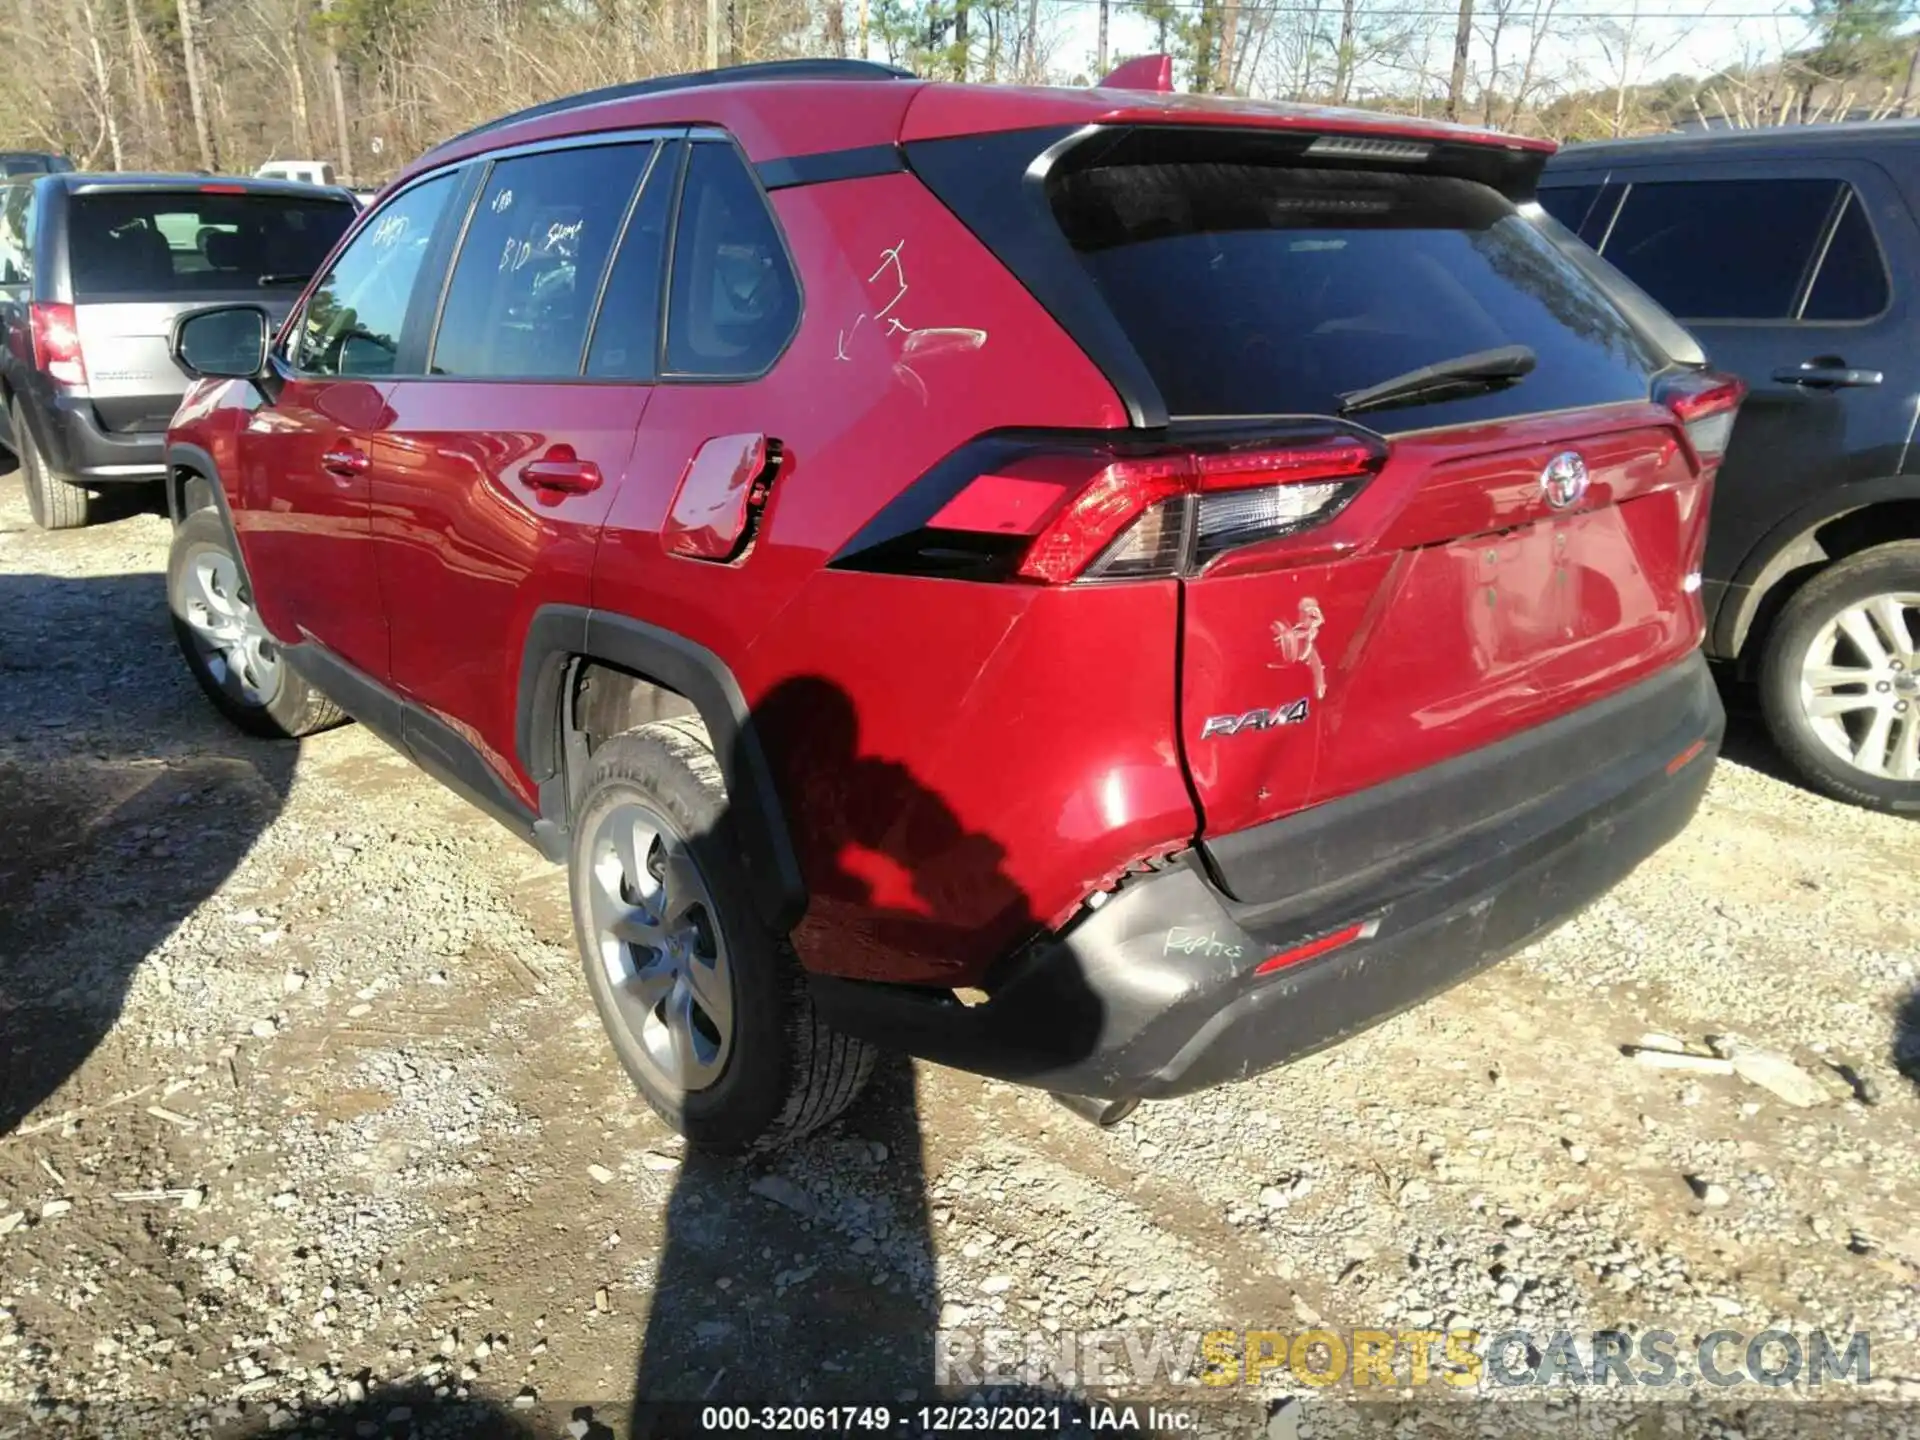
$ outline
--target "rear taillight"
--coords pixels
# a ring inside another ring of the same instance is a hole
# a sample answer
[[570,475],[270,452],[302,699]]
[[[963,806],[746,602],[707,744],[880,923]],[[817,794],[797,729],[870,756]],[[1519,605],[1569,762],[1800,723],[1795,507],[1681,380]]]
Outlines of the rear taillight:
[[30,325],[35,366],[58,384],[71,387],[85,386],[87,378],[75,313],[73,306],[59,303],[33,303],[30,308]]
[[1283,433],[1220,438],[1178,445],[1150,445],[1131,438],[1000,434],[980,438],[944,461],[866,527],[835,560],[839,568],[1050,584],[1189,576],[1228,550],[1290,534],[1331,519],[1385,462],[1387,447],[1372,436],[1318,424]]
[[1681,422],[1704,470],[1715,469],[1727,449],[1739,405],[1747,392],[1744,383],[1737,377],[1710,371],[1688,371],[1664,378],[1657,387],[1656,398],[1674,412]]

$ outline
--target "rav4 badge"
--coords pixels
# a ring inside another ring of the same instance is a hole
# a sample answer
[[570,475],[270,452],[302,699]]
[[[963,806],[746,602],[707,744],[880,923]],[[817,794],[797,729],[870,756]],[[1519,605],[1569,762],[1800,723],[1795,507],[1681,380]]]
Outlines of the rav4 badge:
[[1200,739],[1207,739],[1238,734],[1248,731],[1261,731],[1302,723],[1308,718],[1309,706],[1308,698],[1303,697],[1277,707],[1254,709],[1243,713],[1211,716],[1205,719]]

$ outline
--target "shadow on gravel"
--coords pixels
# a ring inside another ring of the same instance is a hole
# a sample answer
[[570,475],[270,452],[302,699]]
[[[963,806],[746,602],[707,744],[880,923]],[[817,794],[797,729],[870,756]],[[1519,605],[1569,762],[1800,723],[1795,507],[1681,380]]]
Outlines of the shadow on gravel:
[[1735,679],[1726,667],[1715,666],[1714,677],[1727,713],[1727,726],[1720,759],[1758,772],[1786,784],[1804,788],[1804,783],[1791,769],[1774,744],[1759,710],[1753,685]]
[[[673,1191],[635,1378],[630,1434],[636,1439],[701,1434],[702,1406],[811,1405],[888,1406],[892,1433],[918,1434],[917,1407],[979,1394],[942,1374],[935,1348],[942,1319],[929,1209],[927,1165],[912,1065],[901,1053],[884,1052],[861,1099],[844,1120],[771,1157],[743,1161],[688,1150]],[[856,705],[838,684],[811,675],[782,682],[755,707],[748,729],[764,747],[806,875],[810,908],[794,939],[807,954],[835,956],[848,969],[878,976],[950,962],[964,936],[978,949],[1010,951],[1040,929],[1024,894],[1004,869],[1005,851],[991,836],[967,830],[950,805],[904,765],[864,752]],[[1084,1058],[1100,1029],[1100,1005],[1075,973],[1061,982],[1048,1036],[1060,1061]],[[983,1295],[957,1325],[1038,1326],[1025,1312],[991,1313],[999,1302]],[[998,1402],[1044,1400],[1044,1390],[997,1391]],[[736,753],[733,774],[751,773],[745,752]],[[1016,1272],[1024,1261],[1007,1253],[998,1266]]]
[[[0,573],[0,1138],[13,1133],[81,1067],[117,1020],[135,971],[226,878],[283,805],[297,748],[246,740],[226,726],[200,694],[174,649],[161,575],[139,574],[85,578]],[[60,1109],[112,1098],[81,1091]],[[189,965],[178,967],[178,984],[196,983]]]
[[241,1419],[216,1416],[210,1431],[215,1440],[310,1440],[461,1440],[613,1440],[614,1432],[598,1420],[590,1408],[522,1412],[484,1400],[438,1396],[426,1384],[376,1388],[360,1402],[331,1407],[273,1411]]
[[1897,1013],[1891,1048],[1891,1059],[1897,1071],[1920,1090],[1920,988],[1916,988],[1905,997]]

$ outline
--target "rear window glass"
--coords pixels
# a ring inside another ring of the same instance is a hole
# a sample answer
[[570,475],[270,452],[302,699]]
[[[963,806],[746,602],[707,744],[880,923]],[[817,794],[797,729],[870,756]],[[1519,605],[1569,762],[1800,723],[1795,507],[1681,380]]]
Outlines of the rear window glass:
[[1435,362],[1497,347],[1527,345],[1538,357],[1534,372],[1506,389],[1367,413],[1366,424],[1388,431],[1476,421],[1644,397],[1659,361],[1610,301],[1496,191],[1472,181],[1439,176],[1187,161],[1094,167],[1055,175],[1049,186],[1057,220],[1177,417],[1338,412],[1341,396]]
[[297,286],[316,271],[357,213],[349,201],[260,195],[130,192],[74,196],[69,223],[69,263],[76,302],[116,295],[171,295]]

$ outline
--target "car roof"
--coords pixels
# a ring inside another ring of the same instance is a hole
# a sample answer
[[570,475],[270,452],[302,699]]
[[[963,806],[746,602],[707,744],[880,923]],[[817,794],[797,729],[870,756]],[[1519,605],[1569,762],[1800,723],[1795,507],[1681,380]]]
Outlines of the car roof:
[[1178,94],[1098,88],[1015,87],[918,80],[898,70],[856,61],[818,61],[735,67],[596,91],[510,115],[449,140],[416,160],[399,179],[501,148],[586,134],[653,127],[715,125],[731,132],[754,162],[849,149],[1025,128],[1132,123],[1245,126],[1470,143],[1536,155],[1553,151],[1553,142],[1474,128],[1355,110]]
[[348,193],[340,186],[319,186],[300,182],[250,177],[173,173],[71,172],[37,178],[73,193],[99,193],[118,190],[145,192],[280,195],[297,198],[331,198],[351,201]]
[[1695,158],[1744,159],[1797,155],[1813,150],[1854,150],[1920,143],[1920,120],[1885,120],[1773,126],[1744,129],[1678,131],[1656,135],[1573,143],[1561,149],[1550,164],[1560,171],[1615,162],[1655,163]]

